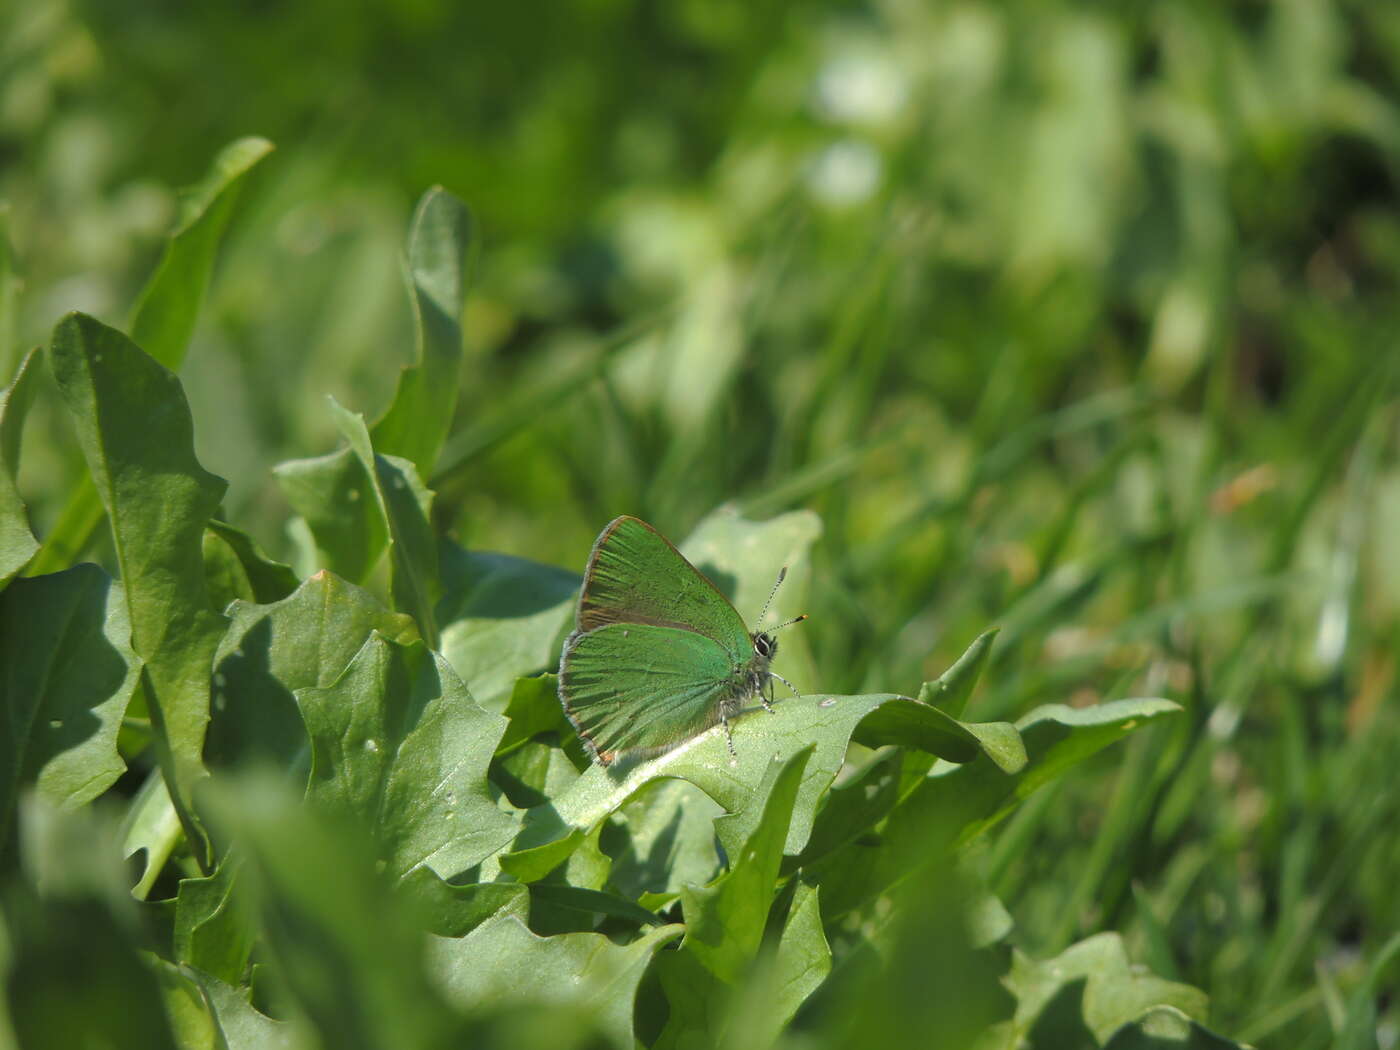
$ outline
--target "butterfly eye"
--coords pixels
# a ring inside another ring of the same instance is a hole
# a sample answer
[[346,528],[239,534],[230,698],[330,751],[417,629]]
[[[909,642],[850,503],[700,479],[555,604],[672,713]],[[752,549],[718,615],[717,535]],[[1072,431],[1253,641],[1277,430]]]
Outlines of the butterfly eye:
[[765,633],[760,633],[754,637],[754,649],[756,654],[763,658],[770,658],[775,654],[777,646],[776,639]]

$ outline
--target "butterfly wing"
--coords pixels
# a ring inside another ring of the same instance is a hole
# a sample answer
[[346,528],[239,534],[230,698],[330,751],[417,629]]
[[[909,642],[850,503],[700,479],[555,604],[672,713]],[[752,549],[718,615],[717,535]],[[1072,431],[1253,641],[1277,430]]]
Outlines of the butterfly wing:
[[577,635],[611,624],[644,624],[682,629],[706,635],[737,658],[748,653],[752,643],[747,627],[727,598],[651,526],[636,518],[623,516],[612,521],[600,535],[591,552],[577,608]]
[[559,694],[566,714],[595,757],[606,764],[623,751],[662,751],[718,723],[720,701],[733,694],[735,659],[713,640],[694,632],[661,625],[632,623],[606,625],[592,631],[572,635],[565,646],[560,665]]

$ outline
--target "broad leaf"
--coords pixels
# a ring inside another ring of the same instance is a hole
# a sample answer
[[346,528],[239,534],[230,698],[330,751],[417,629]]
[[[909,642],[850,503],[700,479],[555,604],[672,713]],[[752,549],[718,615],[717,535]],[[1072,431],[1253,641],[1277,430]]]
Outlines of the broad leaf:
[[289,566],[272,560],[247,533],[225,522],[211,519],[206,528],[203,539],[203,554],[207,584],[215,607],[224,610],[235,599],[259,603],[270,603],[286,598],[296,590],[299,582]]
[[273,472],[289,504],[304,521],[314,540],[321,566],[354,583],[364,583],[383,552],[387,537],[383,515],[378,511],[363,464],[349,449],[340,449],[325,456],[287,461],[276,465]]
[[224,856],[217,870],[208,877],[181,880],[175,907],[174,954],[175,960],[234,985],[242,981],[256,937],[256,931],[242,899],[235,894],[235,884],[241,863],[235,850]]
[[130,616],[132,648],[143,661],[145,689],[163,763],[172,784],[172,796],[201,862],[209,859],[187,805],[193,784],[204,775],[202,752],[209,711],[209,689],[214,650],[228,622],[210,608],[201,555],[202,532],[222,497],[226,483],[205,471],[194,456],[190,412],[177,378],[119,332],[81,314],[73,314],[56,327],[50,354],[59,389],[73,418],[89,470],[108,515]]
[[390,611],[376,597],[328,572],[318,572],[286,599],[265,606],[237,602],[228,610],[232,624],[217,652],[213,714],[207,751],[210,764],[221,766],[260,760],[288,769],[300,760],[305,770],[309,742],[294,696],[295,689],[332,685],[374,631],[397,642],[409,642],[419,637],[411,618]]
[[516,822],[497,806],[487,786],[486,770],[505,726],[504,718],[481,711],[445,660],[419,643],[402,646],[374,633],[337,682],[327,687],[302,689],[295,694],[312,741],[312,768],[306,796],[315,808],[355,821],[374,835],[388,876],[398,880],[419,866],[428,866],[445,878],[461,873],[496,851],[512,835]]
[[946,855],[949,848],[967,842],[997,822],[1038,787],[1142,725],[1181,710],[1174,702],[1156,699],[1116,701],[1084,709],[1049,704],[1031,712],[1017,724],[1030,762],[1017,772],[1009,773],[986,756],[958,766],[942,760],[918,780],[886,818],[877,845],[852,842],[810,868],[812,877],[821,883],[828,918],[838,916],[924,869],[927,864]]
[[[1150,975],[1129,962],[1121,937],[1115,933],[1101,933],[1076,944],[1050,960],[1034,961],[1016,951],[1012,968],[1004,982],[1017,1001],[1014,1019],[999,1027],[998,1042],[1007,1047],[1019,1046],[1029,1037],[1035,1046],[1062,1046],[1080,1043],[1086,1034],[1101,1046],[1122,1027],[1137,1021],[1156,1008],[1169,1007],[1186,1017],[1204,1018],[1207,1008],[1206,996],[1197,989]],[[1052,1003],[1068,996],[1063,1008],[1051,1009]],[[1123,1046],[1149,1045],[1128,1040]]]
[[[142,292],[128,327],[132,340],[160,364],[177,371],[183,361],[206,290],[218,247],[245,176],[273,147],[271,143],[259,138],[244,138],[229,144],[216,158],[203,181],[182,193],[179,220],[157,269]],[[90,478],[84,478],[73,492],[35,563],[35,573],[50,573],[68,566],[89,544],[100,525],[104,504]]]
[[58,574],[15,580],[0,596],[0,714],[5,729],[0,735],[0,843],[5,842],[20,787],[31,784],[40,797],[60,808],[78,808],[103,793],[126,769],[116,747],[118,729],[139,675],[139,666],[127,643],[130,633],[122,590],[98,567],[87,563]]
[[231,986],[208,974],[198,974],[196,978],[202,989],[225,1050],[302,1050],[311,1046],[310,1040],[300,1037],[293,1025],[264,1016],[252,1006],[243,990]]
[[[501,712],[518,678],[557,667],[560,638],[571,629],[579,578],[576,574],[507,555],[464,550],[444,540],[439,548],[443,596],[437,607],[437,620],[441,628],[441,651],[465,681],[480,704],[487,709]],[[562,713],[556,698],[554,707]]]
[[237,885],[259,917],[264,949],[276,965],[284,1000],[311,1022],[320,1037],[320,1045],[356,1050],[375,1050],[387,1046],[415,1050],[461,1045],[461,1024],[432,985],[423,966],[421,935],[412,927],[410,906],[393,895],[374,861],[374,846],[367,828],[305,805],[282,777],[223,776],[208,783],[200,796],[213,827],[237,843],[244,860]]
[[757,707],[731,722],[736,756],[730,757],[722,727],[716,727],[659,757],[639,763],[589,767],[571,787],[531,813],[515,849],[536,849],[550,842],[563,842],[574,830],[591,828],[649,783],[660,778],[680,778],[696,785],[729,813],[749,815],[720,826],[726,850],[736,850],[756,820],[755,792],[771,759],[785,759],[813,744],[817,748],[805,768],[787,839],[786,852],[795,855],[803,851],[811,832],[817,807],[842,764],[852,738],[927,750],[963,762],[983,753],[979,736],[937,709],[907,698],[890,695],[832,696],[817,694],[779,700],[771,716]]
[[535,936],[517,917],[503,916],[484,922],[462,939],[431,938],[427,964],[446,997],[461,1009],[477,1014],[524,1007],[567,1011],[596,1026],[618,1047],[634,1046],[633,1013],[636,990],[655,952],[681,934],[683,928],[673,925],[652,929],[627,945],[617,945],[598,933],[572,933],[549,937]]

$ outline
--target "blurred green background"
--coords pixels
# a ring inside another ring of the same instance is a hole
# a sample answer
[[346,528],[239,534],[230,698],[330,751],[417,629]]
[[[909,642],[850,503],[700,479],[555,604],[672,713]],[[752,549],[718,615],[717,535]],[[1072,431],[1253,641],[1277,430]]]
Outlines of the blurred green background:
[[[916,690],[989,624],[1003,628],[976,717],[1015,716],[1039,702],[1163,694],[1188,707],[1176,726],[1142,734],[1018,812],[980,858],[1029,952],[1046,955],[1099,928],[1125,931],[1136,958],[1210,993],[1219,1030],[1266,1047],[1328,1046],[1349,995],[1376,994],[1382,1039],[1400,1039],[1396,973],[1368,969],[1400,918],[1400,724],[1395,655],[1400,637],[1400,208],[1400,5],[1358,0],[1103,5],[1054,0],[1001,3],[564,0],[511,6],[408,0],[371,5],[28,0],[0,7],[0,190],[15,278],[0,285],[0,376],[73,308],[122,324],[176,216],[176,187],[199,178],[221,145],[251,133],[277,142],[240,201],[183,375],[205,466],[231,481],[225,512],[282,557],[293,556],[272,465],[335,446],[325,393],[370,416],[382,410],[413,343],[399,263],[411,202],[434,183],[472,203],[480,229],[458,421],[435,477],[440,524],[464,543],[578,568],[596,531],[616,513],[640,514],[677,539],[712,508],[731,501],[757,517],[802,505],[823,517],[807,630],[825,691]],[[82,462],[56,413],[32,419],[21,482],[41,536],[57,514]]]

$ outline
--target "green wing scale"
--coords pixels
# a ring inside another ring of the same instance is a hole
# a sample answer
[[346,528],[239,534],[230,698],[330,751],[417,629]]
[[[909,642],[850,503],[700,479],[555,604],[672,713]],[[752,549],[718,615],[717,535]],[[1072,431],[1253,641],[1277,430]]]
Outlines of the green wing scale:
[[639,623],[677,628],[705,635],[737,656],[749,652],[752,639],[744,622],[727,598],[682,556],[674,546],[647,523],[632,517],[619,517],[605,529],[593,547],[584,576],[584,586],[578,603],[576,635],[613,623]]
[[576,632],[566,644],[561,664],[559,688],[565,712],[596,759],[607,764],[620,752],[658,753],[705,730],[720,721],[721,704],[735,695],[735,660],[719,644],[702,635],[683,629],[636,623],[608,625],[582,634]]

